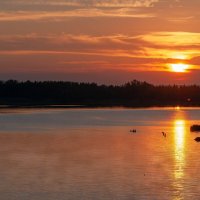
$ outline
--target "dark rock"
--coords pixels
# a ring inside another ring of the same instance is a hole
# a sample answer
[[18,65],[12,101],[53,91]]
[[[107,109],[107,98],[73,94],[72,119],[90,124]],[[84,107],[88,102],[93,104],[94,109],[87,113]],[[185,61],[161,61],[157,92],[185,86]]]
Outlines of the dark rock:
[[200,125],[193,125],[190,127],[190,131],[193,132],[200,132]]
[[200,142],[200,137],[196,137],[194,140],[197,142]]

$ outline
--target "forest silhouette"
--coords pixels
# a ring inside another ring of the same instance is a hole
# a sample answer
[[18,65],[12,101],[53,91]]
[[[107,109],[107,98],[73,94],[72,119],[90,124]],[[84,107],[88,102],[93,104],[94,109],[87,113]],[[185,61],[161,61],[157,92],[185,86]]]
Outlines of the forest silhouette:
[[75,82],[53,81],[46,81],[38,82],[40,81],[30,82],[32,81],[19,82],[15,80],[10,80],[6,81],[0,81],[0,105],[21,106],[37,106],[60,105],[76,105],[92,107],[99,106],[117,106],[138,107],[161,106],[200,106],[200,86],[196,85],[153,85],[148,83],[135,80],[121,85],[99,85],[95,83],[79,83]]

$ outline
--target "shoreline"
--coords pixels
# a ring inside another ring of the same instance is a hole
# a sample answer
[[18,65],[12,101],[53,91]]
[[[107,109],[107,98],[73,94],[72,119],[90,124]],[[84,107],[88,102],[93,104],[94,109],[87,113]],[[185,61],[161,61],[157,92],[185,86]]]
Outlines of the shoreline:
[[191,106],[167,105],[161,105],[143,106],[135,106],[117,105],[67,105],[69,104],[63,105],[47,105],[49,104],[43,105],[39,104],[21,105],[17,105],[11,104],[13,105],[0,105],[0,109],[12,109],[10,108],[17,109],[23,109],[21,108],[28,109],[39,109],[37,108],[46,109],[102,109],[100,108],[107,109],[161,109],[159,108],[168,109],[172,109],[176,110],[185,109],[200,109],[200,105]]

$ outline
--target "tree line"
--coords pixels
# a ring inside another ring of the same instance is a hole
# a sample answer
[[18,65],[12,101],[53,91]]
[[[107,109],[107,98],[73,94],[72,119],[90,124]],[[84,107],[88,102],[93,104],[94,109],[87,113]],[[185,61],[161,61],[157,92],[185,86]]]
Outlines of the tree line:
[[32,81],[19,82],[15,80],[9,80],[7,81],[0,81],[0,104],[3,105],[74,105],[97,106],[128,106],[132,107],[155,106],[174,106],[178,105],[183,106],[200,106],[200,86],[196,85],[153,85],[148,83],[135,80],[121,85],[98,85],[95,83],[81,83],[75,82],[53,81],[41,81],[30,82]]

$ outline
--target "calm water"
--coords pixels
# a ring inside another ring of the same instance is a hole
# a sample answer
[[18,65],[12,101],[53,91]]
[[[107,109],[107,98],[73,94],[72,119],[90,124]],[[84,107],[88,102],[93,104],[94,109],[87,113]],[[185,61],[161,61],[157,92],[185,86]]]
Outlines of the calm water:
[[[102,200],[106,199],[123,200],[147,200],[163,200],[200,199],[200,144],[193,140],[199,133],[190,133],[190,125],[200,122],[200,109],[184,108],[178,109],[172,108],[154,109],[4,109],[0,110],[0,199],[5,200],[72,200],[76,199],[91,200]],[[131,134],[128,130],[137,128],[137,133]],[[166,138],[161,135],[163,130],[168,134]]]

